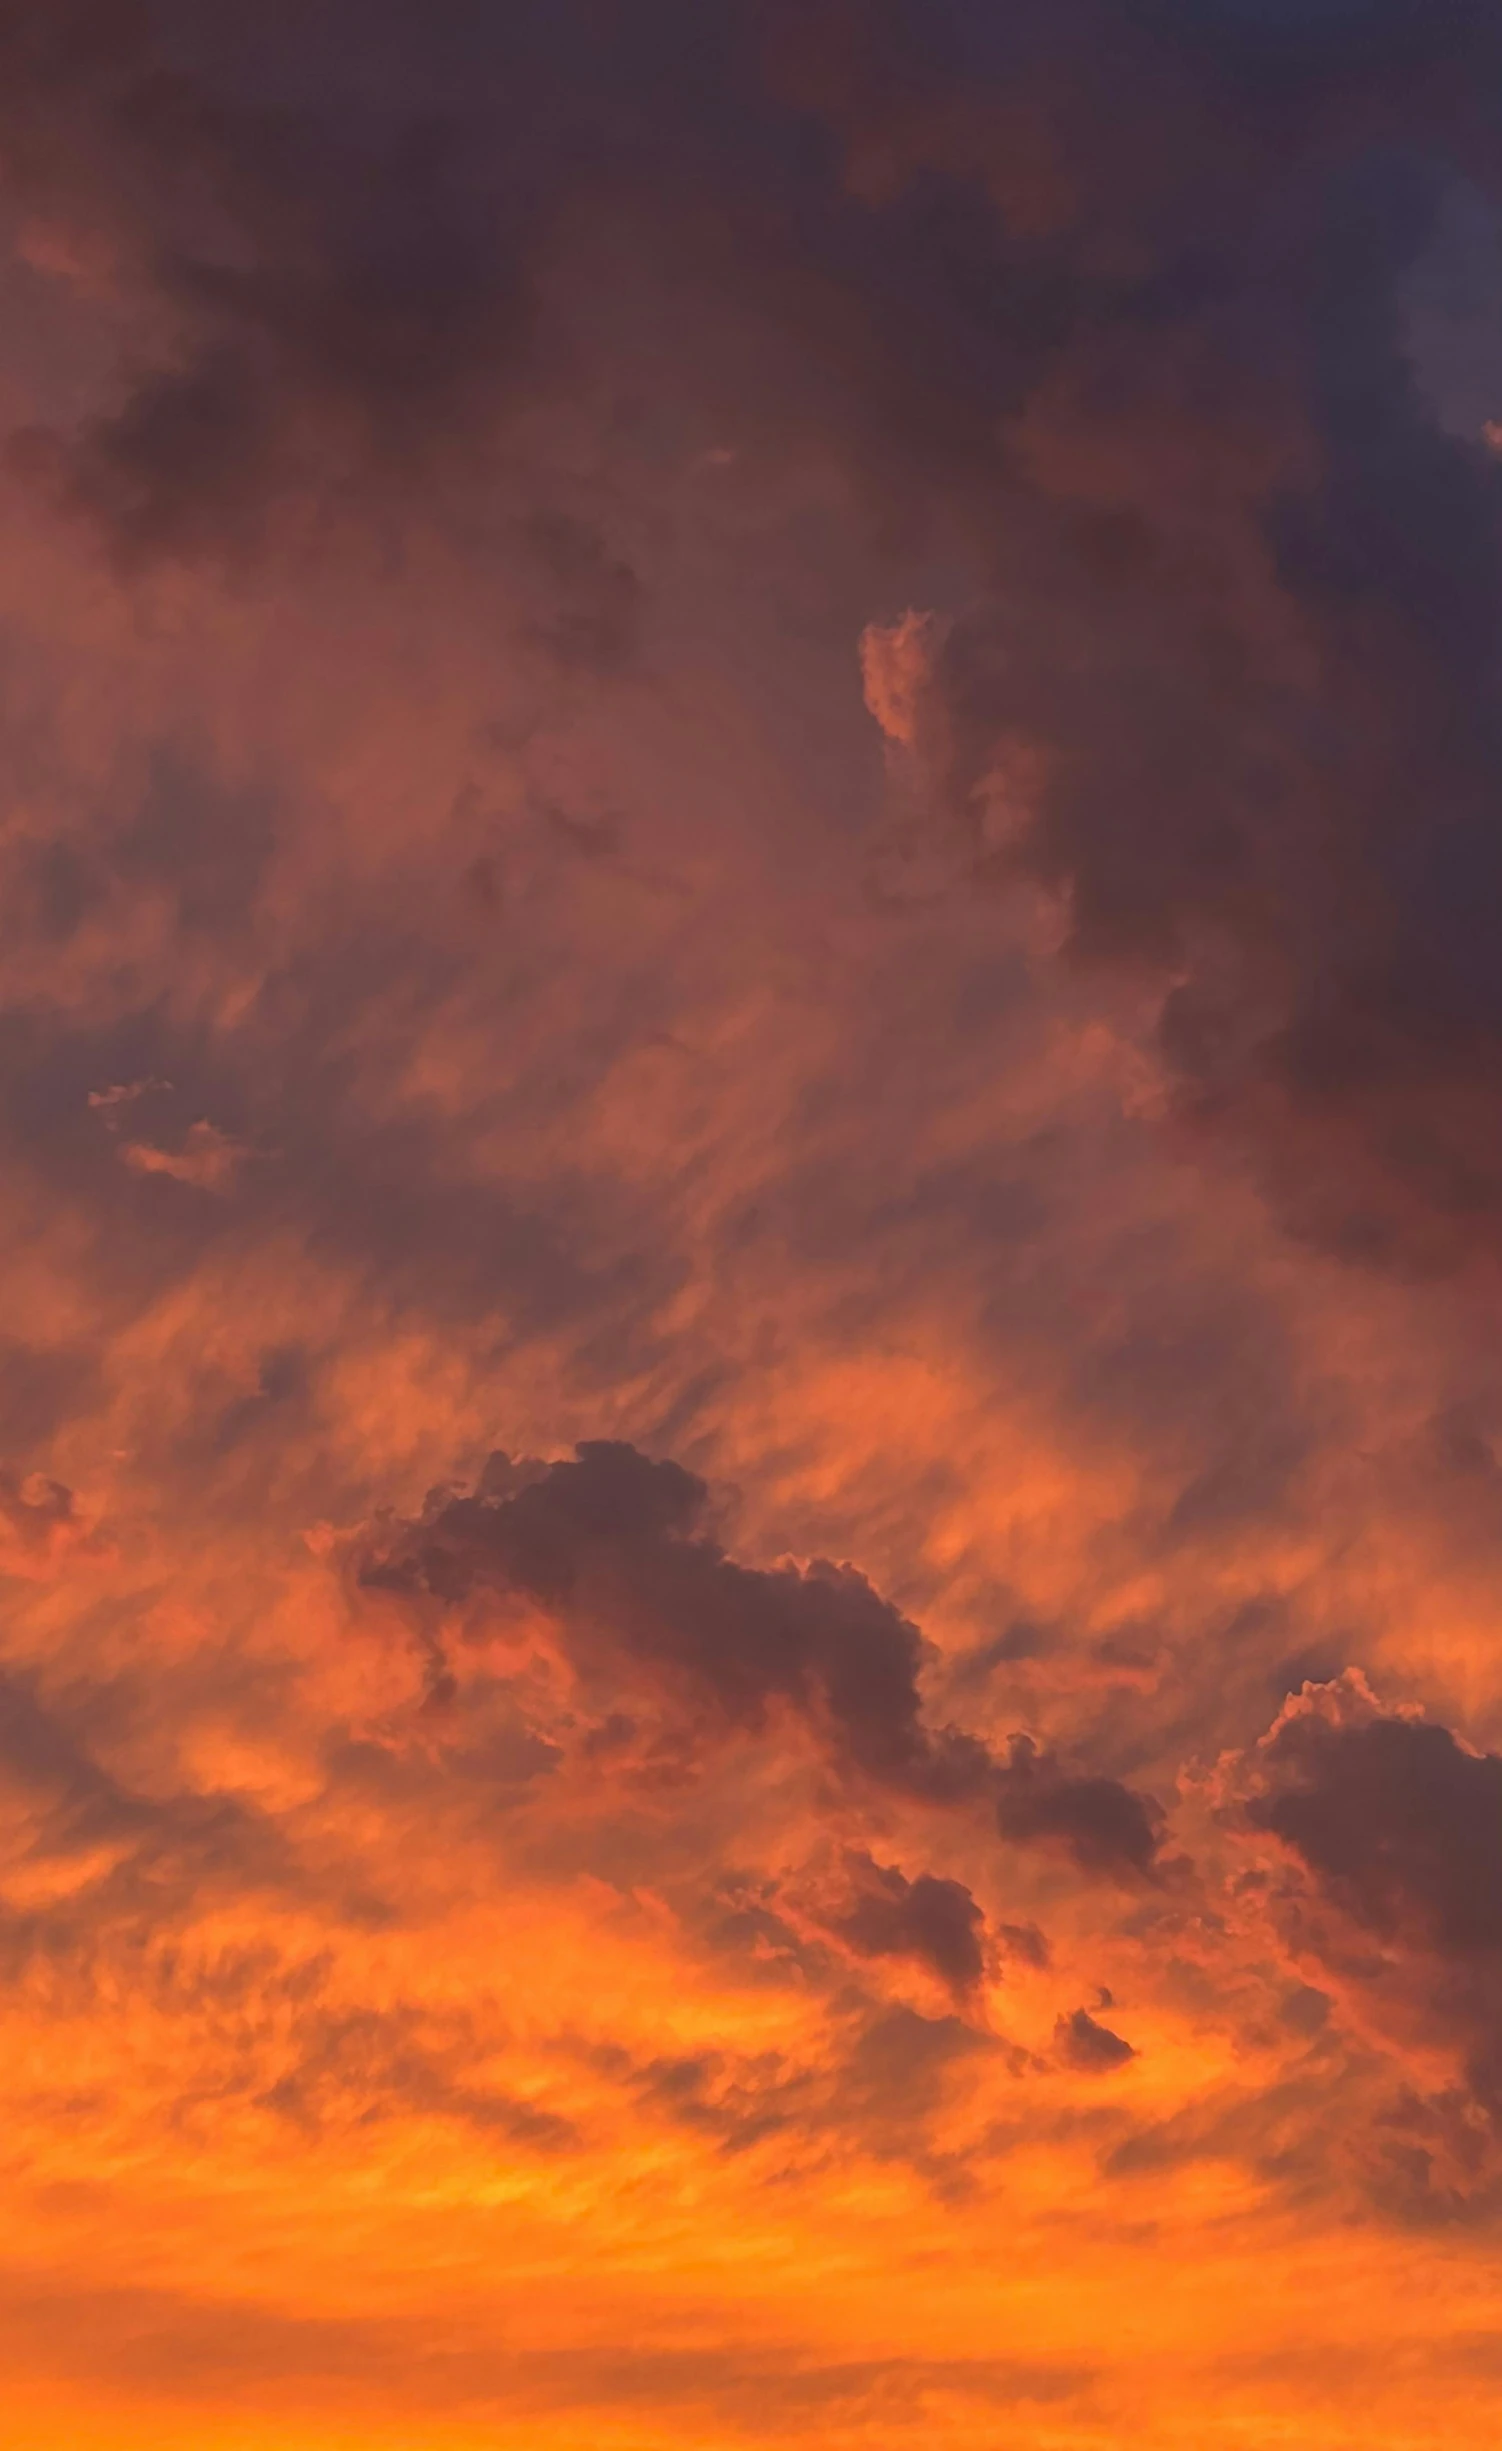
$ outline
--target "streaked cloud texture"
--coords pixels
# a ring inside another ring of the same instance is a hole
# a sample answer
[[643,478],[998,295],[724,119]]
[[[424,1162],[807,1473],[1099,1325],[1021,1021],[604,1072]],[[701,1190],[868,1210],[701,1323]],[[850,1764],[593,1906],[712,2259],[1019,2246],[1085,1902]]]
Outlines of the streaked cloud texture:
[[0,1907],[6,2432],[28,2451],[728,2451],[787,2440],[831,2450],[1489,2450],[1502,2404],[1502,965],[1502,9],[1492,0],[297,0],[17,0],[0,11],[0,738]]

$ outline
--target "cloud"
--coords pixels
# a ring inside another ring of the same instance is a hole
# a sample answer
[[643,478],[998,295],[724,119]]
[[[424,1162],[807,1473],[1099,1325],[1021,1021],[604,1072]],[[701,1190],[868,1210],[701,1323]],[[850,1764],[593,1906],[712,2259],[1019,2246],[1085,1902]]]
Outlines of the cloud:
[[1259,1746],[1244,1811],[1251,1828],[1275,1837],[1299,1869],[1303,1882],[1275,1898],[1275,1915],[1287,1942],[1306,1964],[1318,1964],[1357,2025],[1393,2050],[1404,2081],[1385,2111],[1375,2159],[1377,2193],[1410,2217],[1482,2217],[1502,2199],[1502,2059],[1497,2042],[1502,2003],[1502,1757],[1468,1747],[1450,1729],[1411,1710],[1385,1711],[1358,1671],[1330,1685],[1304,1687]]
[[0,1680],[0,1783],[12,1821],[7,1894],[0,1918],[0,1949],[14,1981],[30,1965],[74,1961],[85,1967],[117,1943],[191,1922],[212,1896],[228,1899],[302,1892],[304,1875],[287,1830],[238,1796],[190,1787],[158,1795],[138,1793],[102,1761],[67,1717],[13,1676]]
[[1133,2046],[1108,2028],[1100,2024],[1085,2009],[1079,2009],[1057,2021],[1055,2036],[1056,2052],[1065,2065],[1079,2073],[1090,2075],[1104,2074],[1124,2066],[1137,2055]]
[[[710,277],[767,339],[741,422],[829,456],[882,505],[894,573],[958,526],[966,542],[949,607],[859,625],[866,698],[891,745],[922,754],[986,875],[1029,873],[1063,901],[1074,953],[1156,981],[1163,1050],[1200,1143],[1246,1149],[1290,1224],[1350,1257],[1439,1272],[1493,1249],[1502,1201],[1502,1027],[1484,918],[1499,884],[1489,814],[1500,776],[1491,677],[1502,612],[1501,473],[1483,432],[1452,431],[1410,355],[1413,286],[1444,282],[1446,213],[1461,188],[1495,218],[1497,167],[1475,99],[1499,56],[1490,12],[1468,5],[1436,47],[1432,12],[1398,1],[1325,15],[1028,1],[999,32],[962,7],[800,11],[797,24],[734,6],[686,52],[670,0],[621,19],[523,7],[501,21],[389,11],[351,47],[352,13],[325,0],[294,39],[276,22],[248,42],[223,10],[12,12],[7,115],[22,190],[75,240],[33,260],[71,264],[88,233],[112,232],[119,293],[157,334],[114,404],[18,438],[20,475],[90,520],[124,564],[255,552],[281,522],[446,497],[508,418],[564,379],[582,222],[608,206],[620,229],[627,290],[648,296],[671,227],[671,277],[696,298]],[[537,629],[565,668],[608,668],[634,631],[643,582],[573,511],[543,512],[543,543],[579,600]],[[714,352],[663,374],[708,406]]]
[[828,1928],[860,1957],[907,1957],[926,1965],[959,1996],[976,1986],[984,1971],[984,1916],[968,1889],[960,1882],[923,1872],[911,1881],[896,1867],[882,1867],[869,1857],[853,1853],[846,1859],[853,1893],[848,1907]]
[[[1158,1815],[1151,1802],[1108,1778],[1074,1776],[1026,1736],[999,1755],[963,1730],[927,1725],[920,1681],[926,1652],[921,1634],[852,1567],[824,1561],[762,1569],[740,1565],[704,1530],[708,1488],[679,1464],[649,1458],[624,1442],[590,1441],[510,1494],[439,1495],[421,1520],[375,1526],[356,1560],[362,1586],[461,1612],[478,1601],[470,1630],[484,1631],[484,1604],[516,1599],[541,1606],[558,1625],[570,1662],[596,1680],[648,1672],[665,1697],[716,1721],[725,1732],[759,1733],[779,1705],[801,1719],[845,1777],[936,1807],[990,1807],[1004,1838],[1058,1846],[1087,1872],[1131,1880],[1153,1871]],[[505,1493],[514,1470],[502,1455],[491,1463],[493,1486]]]
[[181,1150],[167,1151],[147,1143],[132,1142],[121,1145],[121,1161],[138,1173],[161,1175],[211,1192],[222,1193],[231,1189],[247,1150],[207,1121],[199,1121],[190,1127]]
[[69,1555],[89,1546],[94,1536],[80,1513],[75,1494],[68,1486],[39,1473],[21,1475],[0,1467],[0,1571],[29,1578],[49,1576]]
[[324,47],[349,33],[350,13],[322,6],[263,82],[227,11],[101,7],[12,11],[2,53],[9,76],[5,118],[14,157],[40,208],[72,235],[69,253],[108,232],[118,289],[150,302],[159,333],[157,361],[133,370],[120,401],[64,430],[33,427],[12,442],[15,470],[92,524],[127,569],[169,557],[238,556],[258,549],[281,511],[334,506],[354,475],[396,489],[447,440],[457,442],[524,352],[527,321],[523,198],[509,177],[514,160],[459,90],[403,102],[399,86],[377,99],[381,44],[370,44],[366,109],[347,109],[348,85]]
[[[1499,1416],[1489,1308],[1466,1277],[1495,1243],[1495,451],[1496,11],[1345,0],[1095,0],[519,1],[27,1],[0,12],[1,291],[0,690],[11,786],[0,816],[0,1350],[10,1443],[0,1485],[0,1959],[19,2033],[3,2096],[21,2212],[12,2299],[87,2393],[150,2392],[152,2440],[215,2439],[237,2394],[264,2392],[282,2435],[354,2428],[671,2440],[798,2430],[930,2441],[1057,2399],[1082,2441],[1258,2427],[1318,2435],[1299,2394],[1345,2318],[1301,2277],[1338,2264],[1375,2332],[1480,2321],[1425,2224],[1493,2222],[1502,2203],[1494,1726]],[[1341,1685],[1270,1720],[1288,1691],[1357,1657],[1428,1717]],[[27,2440],[118,2438],[133,2418],[16,2407]],[[1163,2282],[1128,2340],[1111,2311],[1147,2256]],[[1252,2305],[1261,2370],[1226,2380]],[[1392,2383],[1387,2432],[1434,2426]]]
[[[1163,998],[1161,1042],[1202,1145],[1240,1144],[1293,1227],[1354,1259],[1437,1272],[1497,1249],[1502,1153],[1495,1123],[1502,1025],[1480,914],[1495,901],[1498,758],[1494,668],[1502,609],[1498,471],[1483,432],[1454,432],[1423,387],[1405,342],[1411,279],[1444,281],[1444,243],[1427,275],[1424,259],[1458,184],[1477,181],[1495,220],[1498,163],[1470,101],[1469,76],[1496,65],[1495,19],[1479,7],[1457,19],[1453,56],[1436,49],[1429,11],[1374,6],[1314,24],[1253,10],[1098,11],[1109,40],[1086,38],[1087,10],[1020,11],[995,45],[954,21],[972,76],[935,69],[908,101],[894,72],[903,10],[884,11],[842,54],[841,123],[854,159],[879,142],[889,165],[878,210],[907,216],[954,350],[969,342],[963,396],[1004,438],[990,476],[951,460],[953,487],[991,565],[900,726],[925,742],[934,794],[963,820],[988,875],[1029,873],[1060,898],[1074,956],[1156,979]],[[1001,175],[986,181],[982,132],[1047,113],[1051,202],[1046,235],[1030,236]],[[993,381],[987,345],[1045,284],[1056,314],[1018,405]],[[985,276],[960,286],[953,241],[919,220],[924,183],[947,183]]]
[[970,2416],[1055,2407],[1087,2396],[1096,2371],[1088,2362],[1036,2357],[809,2357],[794,2339],[741,2343],[732,2333],[698,2347],[648,2340],[565,2349],[470,2333],[462,2313],[420,2321],[403,2313],[378,2319],[291,2306],[251,2293],[207,2296],[115,2280],[83,2291],[52,2275],[8,2294],[6,2338],[24,2372],[55,2359],[130,2396],[167,2394],[169,2405],[232,2394],[237,2403],[287,2410],[336,2382],[374,2413],[400,2391],[444,2421],[482,2409],[534,2424],[620,2410],[683,2414],[753,2442],[769,2429],[795,2437],[824,2435],[832,2421],[925,2425],[937,2410]]
[[125,1084],[114,1084],[105,1089],[88,1092],[88,1104],[91,1109],[100,1110],[108,1128],[118,1128],[118,1118],[114,1111],[132,1104],[143,1096],[170,1090],[171,1084],[151,1079]]
[[935,639],[934,616],[909,609],[897,624],[886,626],[869,624],[860,638],[860,658],[865,704],[887,740],[907,749],[914,745],[920,716],[930,682]]
[[1161,1817],[1155,1805],[1112,1778],[1070,1775],[1027,1736],[1012,1738],[998,1798],[998,1823],[1004,1835],[1021,1843],[1053,1839],[1065,1842],[1083,1868],[1102,1870],[1121,1865],[1145,1873],[1153,1863]]
[[[378,2121],[416,2117],[448,2120],[519,2150],[555,2155],[579,2150],[583,2139],[571,2118],[484,2081],[485,2038],[463,2016],[446,2020],[405,2003],[392,2007],[338,2006],[316,2001],[298,2012],[285,2061],[253,2094],[257,2104],[303,2127],[311,2136],[346,2123],[367,2127]],[[267,2071],[254,2065],[247,2073],[246,2094]]]
[[1260,1760],[1269,1785],[1246,1806],[1252,1826],[1276,1834],[1353,1920],[1372,1934],[1461,1960],[1502,1952],[1502,1757],[1470,1750],[1446,1727],[1414,1715],[1384,1715],[1358,1680],[1313,1690],[1286,1709]]

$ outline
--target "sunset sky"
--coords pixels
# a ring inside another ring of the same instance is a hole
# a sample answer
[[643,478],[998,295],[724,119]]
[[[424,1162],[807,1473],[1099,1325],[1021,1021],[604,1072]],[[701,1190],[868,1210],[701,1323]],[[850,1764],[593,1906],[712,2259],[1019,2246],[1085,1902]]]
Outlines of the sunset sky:
[[1502,0],[0,0],[0,2002],[0,2435],[13,2451],[1487,2451],[1502,2437]]

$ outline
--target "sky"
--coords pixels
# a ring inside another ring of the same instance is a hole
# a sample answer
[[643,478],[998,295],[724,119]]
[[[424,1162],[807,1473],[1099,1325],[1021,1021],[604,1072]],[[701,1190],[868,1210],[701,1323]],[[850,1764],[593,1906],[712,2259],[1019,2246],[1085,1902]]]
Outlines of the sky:
[[1502,4],[1485,0],[6,0],[0,14],[0,2310],[7,2440],[38,2451],[1490,2451],[1502,2404]]

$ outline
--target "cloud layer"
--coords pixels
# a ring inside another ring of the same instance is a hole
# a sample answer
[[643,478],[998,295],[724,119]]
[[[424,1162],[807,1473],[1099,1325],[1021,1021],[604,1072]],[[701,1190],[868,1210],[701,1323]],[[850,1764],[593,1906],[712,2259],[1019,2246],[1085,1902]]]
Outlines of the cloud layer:
[[0,734],[0,1979],[6,1991],[7,2409],[36,2451],[110,2444],[640,2451],[814,2437],[830,2451],[951,2442],[1488,2446],[1497,2436],[1502,1782],[1497,891],[1502,18],[1491,0],[728,2],[22,1],[0,13]]

